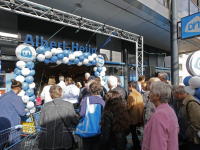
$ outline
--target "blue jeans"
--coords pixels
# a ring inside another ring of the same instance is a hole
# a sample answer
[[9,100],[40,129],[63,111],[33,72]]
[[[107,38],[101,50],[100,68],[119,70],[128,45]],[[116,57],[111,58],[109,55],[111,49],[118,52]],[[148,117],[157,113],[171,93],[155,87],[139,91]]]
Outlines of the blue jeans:
[[195,144],[191,141],[187,141],[187,146],[189,150],[200,150],[200,144]]

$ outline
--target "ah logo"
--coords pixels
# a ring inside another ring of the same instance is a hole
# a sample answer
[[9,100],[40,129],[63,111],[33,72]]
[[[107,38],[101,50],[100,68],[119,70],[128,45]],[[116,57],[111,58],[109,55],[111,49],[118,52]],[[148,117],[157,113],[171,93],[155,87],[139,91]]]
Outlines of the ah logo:
[[190,21],[187,23],[185,30],[185,32],[200,32],[200,17],[198,16],[195,17]]
[[25,48],[21,50],[21,56],[24,57],[31,58],[32,56],[32,51],[28,48],[30,47],[25,47]]
[[194,66],[196,69],[200,70],[200,58],[198,58]]

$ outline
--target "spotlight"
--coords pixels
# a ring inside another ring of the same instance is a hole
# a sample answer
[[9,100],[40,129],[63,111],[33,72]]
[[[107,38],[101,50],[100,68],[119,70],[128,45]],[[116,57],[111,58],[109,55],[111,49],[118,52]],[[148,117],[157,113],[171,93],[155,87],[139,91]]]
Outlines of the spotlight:
[[82,17],[79,21],[79,26],[81,27],[83,23]]
[[50,12],[50,19],[53,19],[54,17],[54,13],[53,8]]
[[13,9],[15,8],[15,1],[14,0],[10,0],[10,8]]
[[103,27],[103,32],[106,32],[107,30],[105,23]]

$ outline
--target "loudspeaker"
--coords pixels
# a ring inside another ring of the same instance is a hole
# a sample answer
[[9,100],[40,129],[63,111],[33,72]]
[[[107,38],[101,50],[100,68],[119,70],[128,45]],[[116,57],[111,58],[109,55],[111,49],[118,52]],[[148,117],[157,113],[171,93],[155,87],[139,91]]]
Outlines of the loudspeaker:
[[154,66],[146,66],[145,69],[145,80],[147,81],[152,77],[156,77],[156,72],[154,71],[156,71]]

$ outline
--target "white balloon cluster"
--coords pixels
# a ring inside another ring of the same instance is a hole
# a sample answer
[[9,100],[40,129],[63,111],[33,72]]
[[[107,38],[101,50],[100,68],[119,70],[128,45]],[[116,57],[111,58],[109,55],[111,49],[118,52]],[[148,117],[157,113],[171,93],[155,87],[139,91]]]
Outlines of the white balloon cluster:
[[22,89],[20,93],[17,95],[21,97],[23,101],[26,105],[27,109],[29,109],[31,113],[34,113],[36,109],[33,102],[34,102],[36,98],[35,97],[33,88],[34,90],[35,86],[34,79],[33,77],[35,73],[34,66],[35,66],[33,62],[25,62],[22,60],[18,61],[16,64],[17,69],[16,67],[14,71],[14,72],[17,76],[16,75],[16,80],[21,82],[22,84]]

